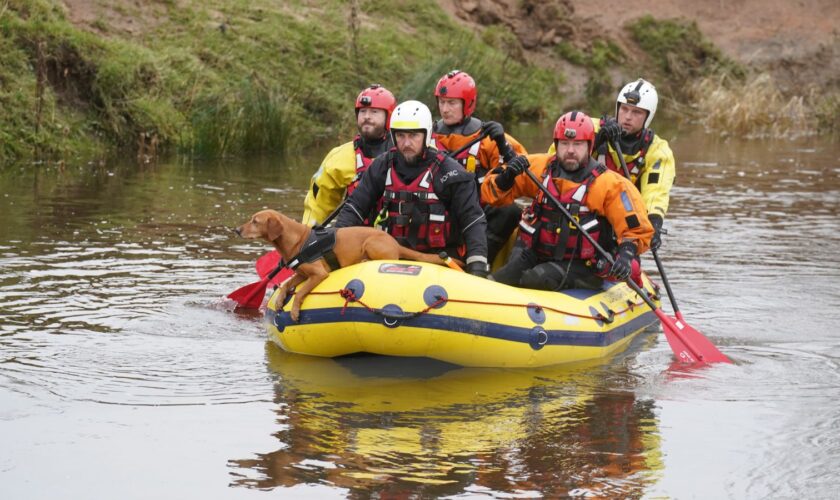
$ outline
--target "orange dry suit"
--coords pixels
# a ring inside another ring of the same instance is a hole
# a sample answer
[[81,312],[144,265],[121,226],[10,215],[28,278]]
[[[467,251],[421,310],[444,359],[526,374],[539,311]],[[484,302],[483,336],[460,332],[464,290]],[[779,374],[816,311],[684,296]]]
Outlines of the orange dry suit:
[[[597,241],[607,251],[626,241],[634,243],[639,255],[648,249],[654,232],[639,192],[631,182],[592,159],[582,172],[567,173],[552,154],[527,155],[531,171]],[[481,199],[493,206],[512,204],[517,197],[528,196],[534,200],[520,221],[520,241],[535,252],[539,261],[580,259],[588,261],[599,257],[591,245],[526,175],[518,175],[512,188],[502,192],[495,183],[496,174],[490,174],[481,189]]]
[[[503,163],[497,143],[489,137],[485,137],[454,158],[468,171],[474,174],[478,183],[481,184],[488,171],[492,170]],[[436,122],[434,128],[432,146],[441,151],[456,151],[476,138],[481,134],[482,122],[476,118],[470,117],[465,123],[451,127],[445,125],[441,119]],[[526,148],[509,134],[505,134],[506,140],[517,155],[527,154]]]

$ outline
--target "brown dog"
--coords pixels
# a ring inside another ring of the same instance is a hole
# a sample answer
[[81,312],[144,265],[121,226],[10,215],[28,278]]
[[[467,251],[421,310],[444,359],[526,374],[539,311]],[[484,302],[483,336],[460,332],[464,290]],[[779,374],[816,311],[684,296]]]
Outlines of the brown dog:
[[[358,226],[337,229],[335,243],[333,250],[340,266],[344,267],[367,260],[388,260],[405,259],[445,265],[438,256],[423,253],[401,246],[391,235],[371,227]],[[273,245],[284,258],[292,258],[300,252],[312,229],[274,210],[263,210],[254,214],[249,221],[234,229],[240,236],[250,239],[262,238]],[[282,284],[274,302],[275,309],[281,309],[289,290],[303,283],[296,292],[290,314],[293,321],[298,321],[302,301],[312,289],[326,278],[330,270],[324,258],[312,262],[300,264],[291,278]]]

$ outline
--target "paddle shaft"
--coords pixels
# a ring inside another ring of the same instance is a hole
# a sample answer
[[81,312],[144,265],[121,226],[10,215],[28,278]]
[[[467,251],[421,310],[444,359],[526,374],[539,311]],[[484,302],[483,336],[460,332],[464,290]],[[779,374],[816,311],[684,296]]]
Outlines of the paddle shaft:
[[[681,319],[681,315],[661,261],[658,255],[658,251],[654,249],[650,249],[652,254],[661,278],[666,289],[666,291],[675,314],[679,318]],[[619,141],[615,139],[612,144],[616,152],[625,175],[629,181],[630,179],[630,175]]]
[[662,281],[665,287],[674,312],[677,317],[681,319],[681,314],[663,266],[657,250],[651,249],[652,254]]
[[476,143],[482,140],[487,136],[487,132],[482,132],[481,134],[453,152],[445,152],[446,155],[452,158],[456,157],[471,147]]

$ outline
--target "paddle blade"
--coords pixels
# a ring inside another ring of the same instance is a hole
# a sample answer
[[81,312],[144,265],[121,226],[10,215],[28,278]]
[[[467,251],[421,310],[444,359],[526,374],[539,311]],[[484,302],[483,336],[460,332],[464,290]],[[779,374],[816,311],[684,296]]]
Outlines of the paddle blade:
[[655,312],[661,321],[666,338],[672,350],[679,361],[686,363],[710,363],[721,362],[732,363],[732,361],[720,351],[701,333],[683,321],[673,319],[660,310],[656,308]]
[[[256,269],[259,276],[264,279],[277,267],[280,261],[280,256],[278,251],[274,250],[257,259],[256,264]],[[273,286],[278,285],[290,277],[293,273],[292,269],[282,268],[267,284],[267,286]]]
[[260,307],[265,296],[265,292],[268,284],[268,280],[264,278],[263,280],[242,287],[229,294],[227,297],[235,301],[239,307],[253,309],[257,309]]
[[280,256],[278,250],[272,250],[257,259],[255,266],[258,274],[260,278],[264,278],[273,270],[277,267],[280,261]]

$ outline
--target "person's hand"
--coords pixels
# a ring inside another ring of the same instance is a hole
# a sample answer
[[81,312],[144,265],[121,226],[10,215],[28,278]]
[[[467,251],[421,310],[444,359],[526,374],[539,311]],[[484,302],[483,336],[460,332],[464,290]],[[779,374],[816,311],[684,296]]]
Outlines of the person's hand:
[[525,171],[530,165],[528,158],[524,155],[514,156],[506,165],[503,171],[496,176],[495,183],[498,188],[503,191],[507,191],[513,187],[516,177]]
[[623,130],[616,120],[610,117],[606,117],[599,131],[599,134],[602,134],[611,142],[618,141],[623,133]]
[[609,276],[618,281],[624,281],[629,277],[632,271],[632,265],[633,261],[636,257],[636,247],[634,243],[630,242],[624,242],[619,247],[613,264],[610,270]]
[[489,274],[489,266],[486,261],[474,261],[466,265],[466,272],[472,275],[484,278],[487,278]]
[[484,133],[494,141],[501,147],[501,144],[506,142],[505,134],[503,126],[499,123],[494,121],[483,122],[481,129],[483,133]]
[[508,162],[507,162],[505,170],[510,171],[512,176],[515,177],[521,174],[530,167],[530,163],[528,159],[524,154],[516,156]]
[[654,234],[651,240],[650,246],[651,250],[655,251],[659,249],[662,243],[661,238],[661,231],[663,223],[662,217],[656,214],[651,214],[653,215],[649,215],[649,219],[654,229]]
[[614,118],[608,117],[602,117],[602,123],[595,139],[595,149],[599,148],[605,142],[612,144],[619,140],[623,132],[623,130]]

